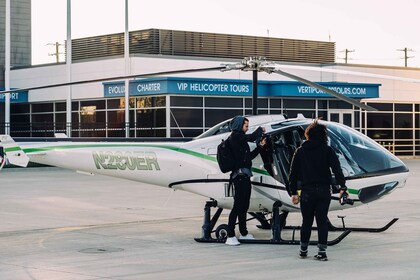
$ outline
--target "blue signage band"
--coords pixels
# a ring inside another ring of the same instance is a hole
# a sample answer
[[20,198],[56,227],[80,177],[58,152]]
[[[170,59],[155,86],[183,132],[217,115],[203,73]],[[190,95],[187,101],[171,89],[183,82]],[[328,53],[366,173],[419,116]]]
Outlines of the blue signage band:
[[[152,95],[159,94],[174,94],[197,95],[230,96],[252,96],[252,81],[246,80],[205,79],[191,78],[182,78],[167,77],[163,78],[154,78],[130,81],[129,86],[130,96]],[[330,97],[330,95],[317,89],[298,82],[288,81],[259,81],[258,88],[259,96],[266,97],[319,97],[323,98]],[[379,97],[379,88],[380,84],[352,83],[320,82],[319,84],[352,98],[375,98]],[[123,81],[115,82],[104,82],[104,97],[122,97],[125,93],[125,86]]]

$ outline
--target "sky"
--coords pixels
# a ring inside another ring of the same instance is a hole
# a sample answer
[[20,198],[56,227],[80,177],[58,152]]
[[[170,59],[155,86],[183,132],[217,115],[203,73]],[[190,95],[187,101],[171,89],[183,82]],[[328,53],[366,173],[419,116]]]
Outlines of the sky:
[[[129,31],[152,28],[247,35],[269,37],[336,42],[336,63],[344,63],[344,49],[352,50],[348,55],[348,63],[379,65],[404,66],[404,52],[397,50],[406,48],[410,49],[408,63],[408,67],[420,67],[420,15],[420,1],[414,0],[385,1],[381,0],[354,0],[350,1],[330,0],[262,0],[258,1],[242,0],[129,0]],[[49,45],[58,42],[63,44],[66,37],[66,8],[67,0],[32,0],[32,64],[53,63],[57,58],[48,54],[55,53],[55,46]],[[124,32],[124,0],[72,0],[72,38],[77,38]],[[60,61],[64,61],[64,55],[60,55]]]

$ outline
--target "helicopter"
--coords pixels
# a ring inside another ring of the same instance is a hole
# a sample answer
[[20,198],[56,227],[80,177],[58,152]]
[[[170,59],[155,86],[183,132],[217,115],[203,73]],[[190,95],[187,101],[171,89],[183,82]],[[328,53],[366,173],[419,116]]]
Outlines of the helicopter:
[[[0,135],[0,170],[6,162],[19,166],[26,167],[31,162],[69,169],[91,174],[101,174],[193,193],[210,199],[205,204],[201,238],[194,239],[199,242],[225,242],[227,225],[223,224],[214,229],[223,210],[233,208],[233,191],[229,182],[229,174],[221,173],[216,160],[217,146],[230,135],[229,119],[216,125],[192,140],[185,142],[152,142],[148,143],[69,142],[37,142],[17,143],[8,135]],[[308,119],[299,114],[297,118],[289,119],[282,115],[257,115],[248,117],[250,124],[250,133],[260,126],[264,127],[268,145],[253,162],[252,192],[250,201],[249,214],[260,223],[259,228],[272,229],[272,238],[268,240],[244,240],[244,243],[283,244],[300,244],[296,239],[286,240],[281,237],[282,229],[296,229],[300,228],[285,225],[289,213],[300,212],[299,206],[293,205],[287,190],[290,165],[294,152],[304,142],[304,130],[314,120]],[[369,137],[345,125],[321,120],[327,127],[331,146],[338,156],[346,180],[350,199],[354,201],[353,205],[339,203],[338,195],[332,195],[331,211],[355,207],[378,200],[399,187],[403,187],[409,175],[409,171],[402,161]],[[280,74],[299,81],[366,110],[374,110],[369,106],[344,96],[330,89],[283,71],[277,65],[256,59],[250,58],[236,64],[231,64],[213,68],[210,70],[223,70],[261,71]],[[329,245],[337,244],[352,231],[380,232],[386,230],[399,219],[394,218],[382,228],[354,228],[344,227],[336,227],[330,223],[330,230],[343,231],[341,235],[334,240],[328,241]],[[90,80],[20,89],[27,90],[99,81]],[[160,73],[141,75],[141,77],[159,75]],[[211,218],[211,208],[218,209]],[[250,143],[252,150],[256,144]],[[192,71],[186,70],[175,73]]]

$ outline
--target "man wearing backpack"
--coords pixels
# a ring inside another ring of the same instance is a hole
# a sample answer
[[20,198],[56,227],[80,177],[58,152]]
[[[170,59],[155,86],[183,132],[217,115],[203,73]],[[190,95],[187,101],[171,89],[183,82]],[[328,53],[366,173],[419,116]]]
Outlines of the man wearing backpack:
[[[250,179],[253,175],[251,171],[252,165],[252,160],[259,154],[260,150],[265,144],[266,140],[262,137],[264,130],[260,127],[251,134],[246,134],[249,127],[249,120],[241,115],[233,118],[230,124],[232,132],[229,138],[235,161],[235,167],[231,173],[231,177],[235,190],[233,207],[229,215],[228,228],[228,237],[226,241],[226,245],[241,245],[235,235],[235,226],[237,218],[239,222],[240,239],[254,239],[253,235],[248,233],[246,225],[246,217],[249,206],[251,191],[251,183]],[[248,142],[255,142],[258,138],[260,140],[256,148],[251,153]]]

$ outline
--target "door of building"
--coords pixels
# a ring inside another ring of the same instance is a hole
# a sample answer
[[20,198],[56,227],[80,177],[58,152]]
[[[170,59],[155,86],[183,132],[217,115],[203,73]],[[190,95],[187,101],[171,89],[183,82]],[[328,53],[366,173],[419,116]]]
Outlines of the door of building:
[[354,121],[353,114],[354,114],[353,110],[345,110],[339,109],[341,110],[329,110],[328,115],[329,121],[337,122],[348,126],[350,127],[354,127]]

